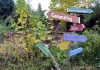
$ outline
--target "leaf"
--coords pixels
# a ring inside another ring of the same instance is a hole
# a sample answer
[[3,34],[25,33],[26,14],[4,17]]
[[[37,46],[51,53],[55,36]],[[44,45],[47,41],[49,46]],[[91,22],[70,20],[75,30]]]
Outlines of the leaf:
[[20,18],[17,19],[19,20],[17,21],[22,22],[22,19]]
[[53,29],[54,27],[55,26],[51,26],[50,29]]
[[37,43],[41,42],[39,41],[42,41],[37,39],[33,42]]

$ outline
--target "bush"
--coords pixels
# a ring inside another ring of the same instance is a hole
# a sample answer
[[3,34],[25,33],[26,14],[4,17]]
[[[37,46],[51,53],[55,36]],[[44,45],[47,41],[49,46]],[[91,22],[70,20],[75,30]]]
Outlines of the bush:
[[91,66],[92,64],[92,66],[96,66],[96,67],[100,65],[100,35],[96,34],[98,33],[93,33],[93,31],[85,31],[83,34],[89,39],[84,43],[80,43],[79,46],[82,46],[84,49],[83,53],[77,56],[73,57],[72,57],[71,61],[73,65],[74,64],[85,66],[89,66],[87,65]]
[[14,1],[12,0],[0,0],[0,16],[7,16],[11,14],[14,8]]

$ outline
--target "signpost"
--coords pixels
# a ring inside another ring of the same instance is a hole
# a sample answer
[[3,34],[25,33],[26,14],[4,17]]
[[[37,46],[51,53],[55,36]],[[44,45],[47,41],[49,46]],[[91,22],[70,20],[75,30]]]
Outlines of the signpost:
[[44,45],[43,45],[39,43],[39,44],[36,45],[37,48],[41,51],[42,51],[42,53],[46,55],[46,56],[51,58],[53,63],[54,63],[55,67],[57,70],[61,70],[58,63],[56,61],[54,57],[49,50],[49,48],[48,50],[45,46],[44,48]]
[[82,47],[75,49],[70,51],[68,54],[69,57],[76,55],[84,50],[83,49]]
[[94,11],[90,9],[80,8],[68,8],[67,11],[68,12],[74,13],[78,13],[89,14],[93,12]]
[[67,14],[57,12],[51,11],[46,11],[45,14],[46,17],[49,18],[57,20],[61,20],[69,22],[80,23],[80,17],[75,16],[71,16]]
[[50,51],[41,44],[37,44],[36,47],[42,51],[43,53],[44,54],[48,57],[50,57]]
[[70,46],[70,42],[61,42],[58,47],[59,47],[61,51],[63,51],[68,50],[68,49]]
[[82,31],[85,27],[85,25],[83,24],[79,24],[77,25],[71,26],[70,31]]
[[78,42],[84,42],[88,39],[84,36],[78,36],[70,34],[63,34],[63,40],[65,41]]

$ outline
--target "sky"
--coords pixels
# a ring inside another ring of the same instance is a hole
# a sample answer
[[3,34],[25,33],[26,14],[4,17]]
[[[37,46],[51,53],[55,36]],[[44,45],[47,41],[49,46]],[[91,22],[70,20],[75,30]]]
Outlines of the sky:
[[50,3],[50,0],[26,0],[29,1],[29,5],[30,4],[32,9],[37,10],[38,6],[38,3],[40,3],[42,8],[42,10],[48,9],[46,10],[50,9],[48,8]]

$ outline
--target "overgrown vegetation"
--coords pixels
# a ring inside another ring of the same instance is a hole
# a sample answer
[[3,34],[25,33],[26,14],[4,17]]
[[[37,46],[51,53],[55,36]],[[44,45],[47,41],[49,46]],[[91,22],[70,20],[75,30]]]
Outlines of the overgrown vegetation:
[[[83,20],[86,26],[86,30],[85,31],[81,33],[81,35],[85,35],[88,39],[87,42],[83,43],[77,43],[79,44],[74,46],[77,48],[78,47],[83,47],[84,49],[84,51],[82,53],[72,57],[68,59],[68,63],[67,60],[68,57],[67,54],[69,50],[63,51],[61,51],[58,47],[58,42],[55,41],[54,36],[52,33],[54,28],[52,20],[47,20],[44,14],[45,11],[41,9],[41,4],[38,5],[38,9],[37,11],[33,11],[30,7],[25,1],[26,0],[16,0],[16,4],[14,4],[13,0],[0,0],[0,41],[0,70],[48,70],[55,69],[55,65],[53,63],[52,59],[49,59],[51,58],[45,56],[40,50],[36,48],[36,44],[40,43],[44,43],[48,49],[50,50],[58,64],[61,69],[62,70],[70,70],[78,66],[83,67],[85,68],[89,66],[96,67],[100,67],[100,48],[99,50],[100,44],[100,12],[98,12],[99,7],[100,9],[100,5],[98,2],[95,7],[91,8],[94,10],[94,14],[84,15],[84,20]],[[79,0],[74,1],[68,0],[69,1],[63,0],[65,1],[59,0],[51,0],[50,8],[53,10],[62,12],[66,12],[66,8],[71,7],[78,7]],[[61,20],[61,24],[66,22],[62,22]],[[88,7],[91,5],[87,5]],[[93,22],[93,26],[91,25]],[[80,70],[82,69],[81,67]],[[59,20],[58,22],[60,22]],[[92,0],[91,1],[92,3]]]
[[99,67],[100,65],[100,55],[99,51],[100,51],[99,47],[100,45],[100,40],[99,42],[100,35],[97,35],[99,34],[92,32],[94,31],[86,31],[83,33],[88,39],[88,41],[84,43],[80,43],[79,46],[82,46],[84,49],[83,53],[77,56],[72,57],[71,60],[73,66],[73,64],[77,65],[86,66],[84,67],[89,66]]

